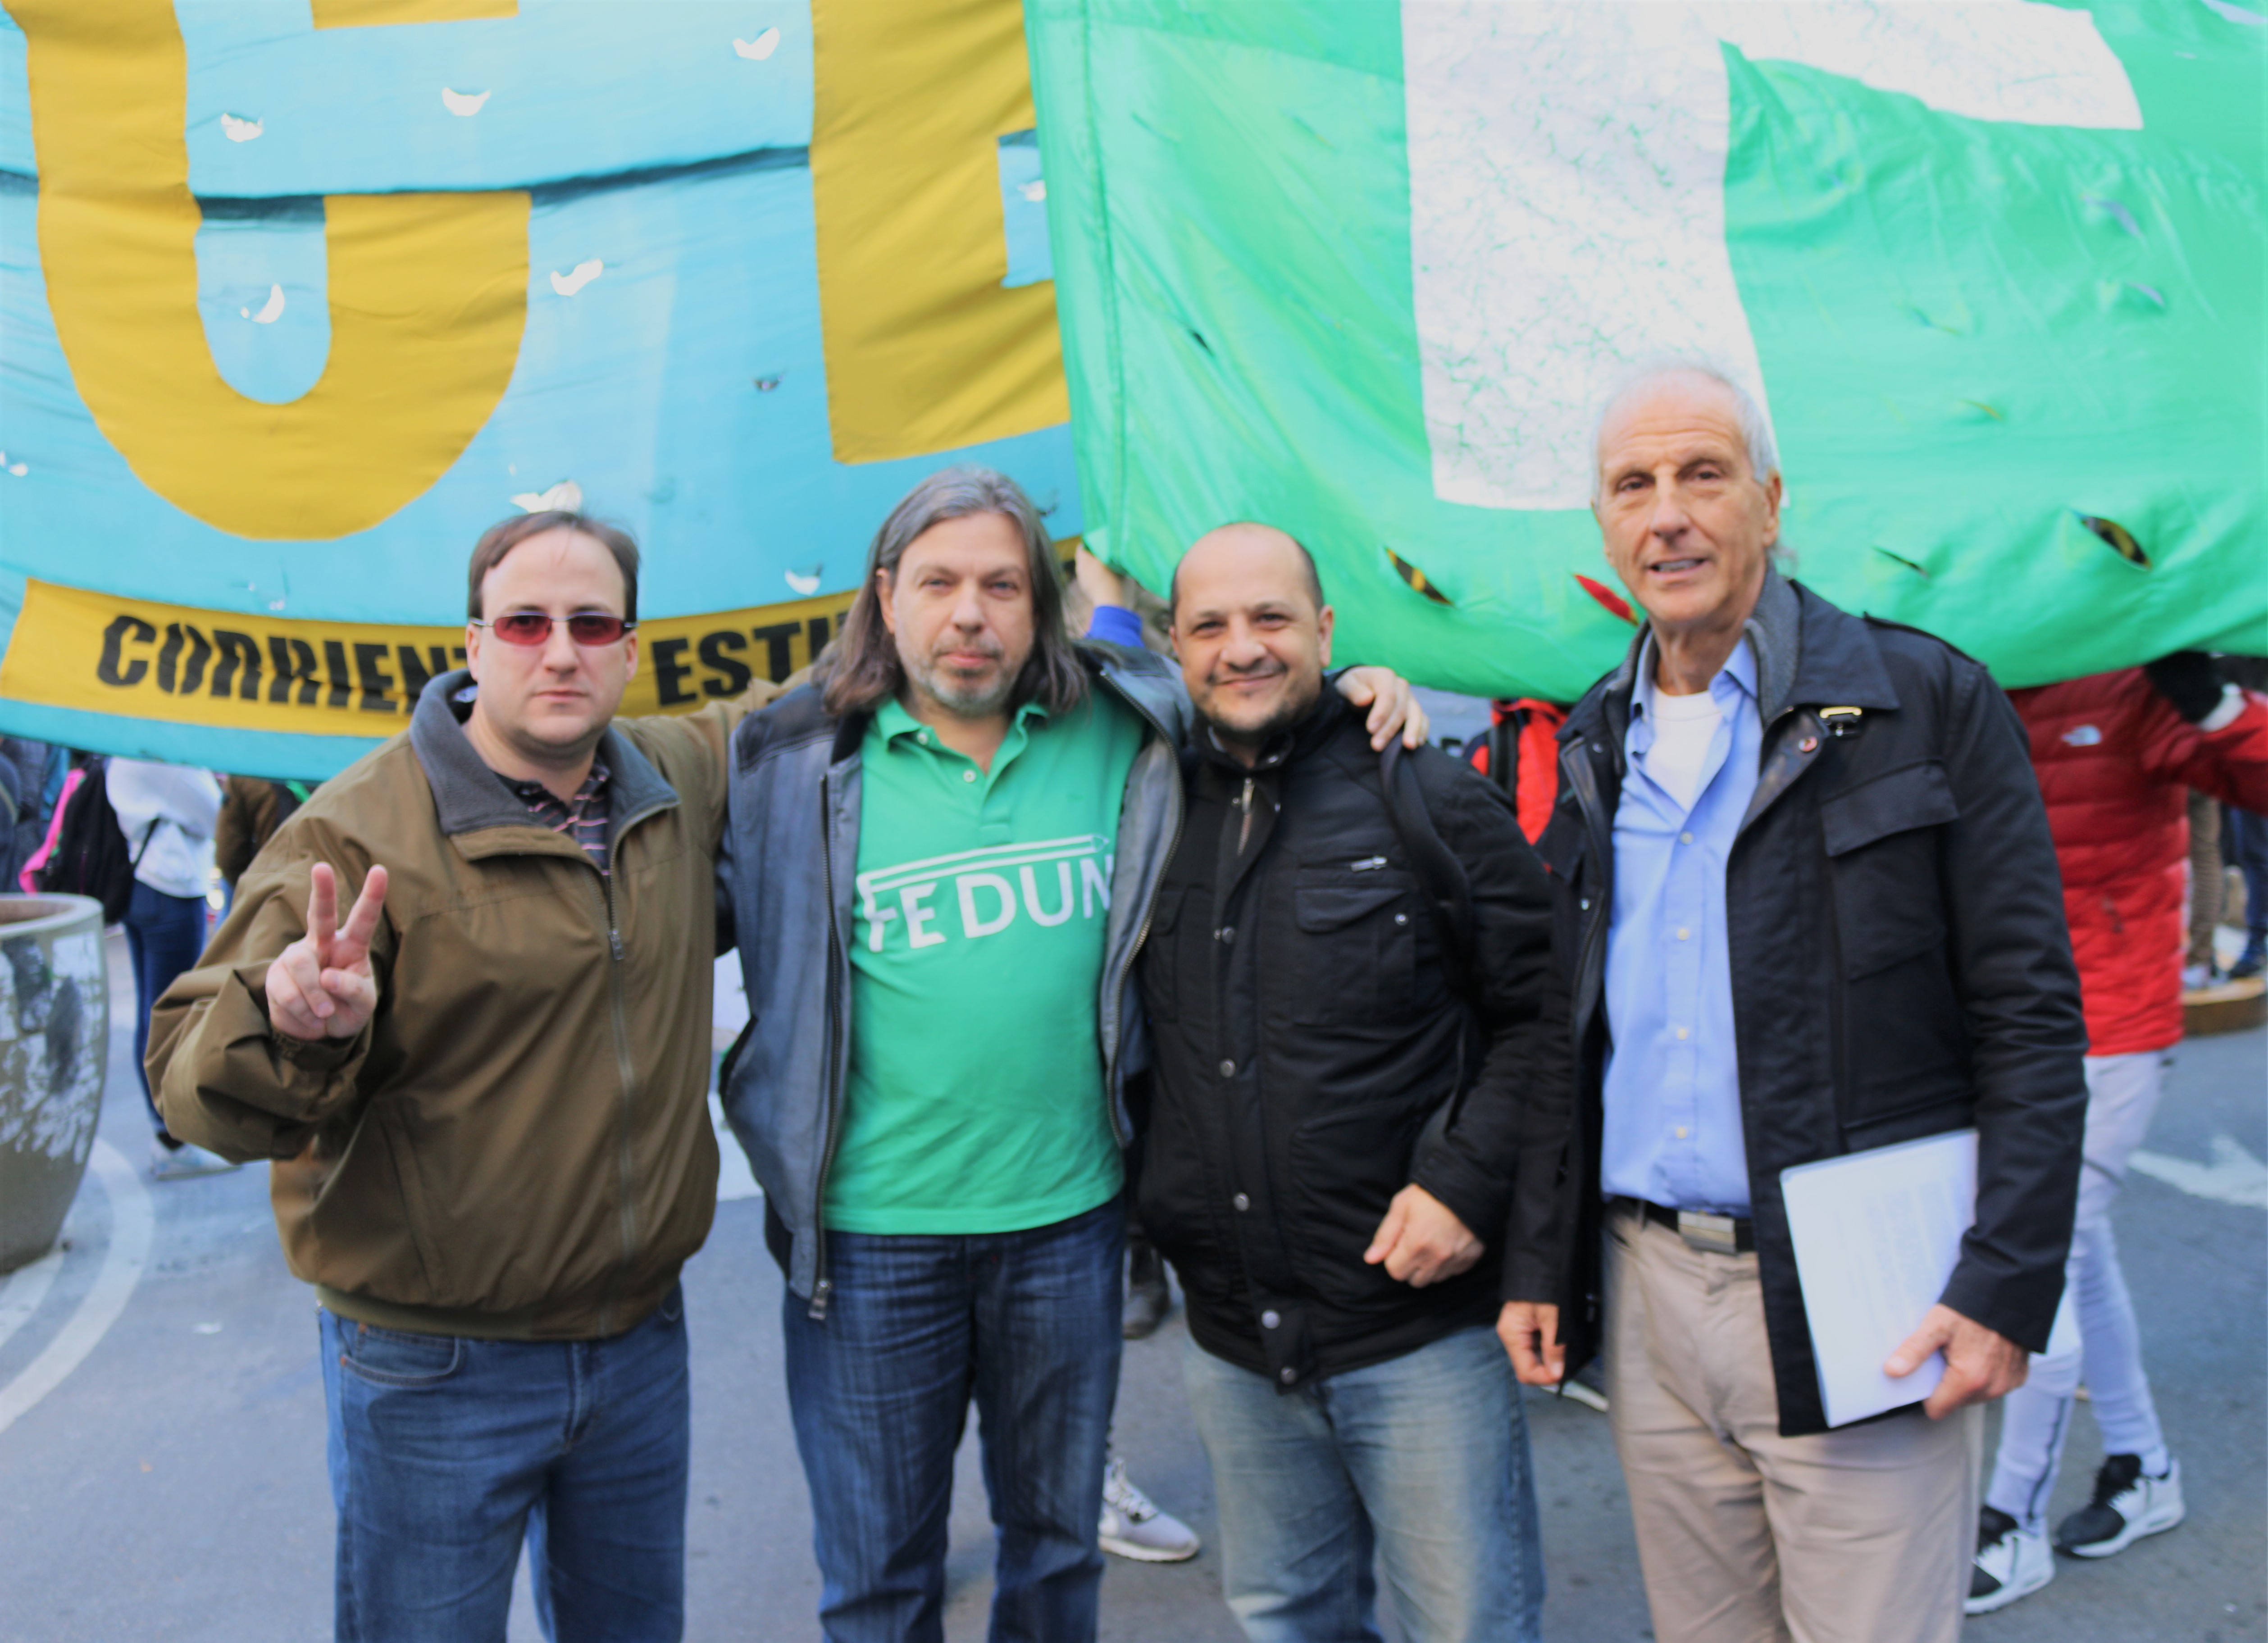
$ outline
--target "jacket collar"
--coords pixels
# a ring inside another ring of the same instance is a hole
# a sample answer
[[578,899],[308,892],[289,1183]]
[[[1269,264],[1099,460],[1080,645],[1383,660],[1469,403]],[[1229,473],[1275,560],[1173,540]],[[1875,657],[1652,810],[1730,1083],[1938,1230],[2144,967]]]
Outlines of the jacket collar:
[[[1845,705],[1881,710],[1896,709],[1898,701],[1872,634],[1864,623],[1777,571],[1769,569],[1756,607],[1743,628],[1757,662],[1759,715],[1768,726],[1792,705]],[[1651,630],[1642,624],[1616,667],[1571,713],[1557,734],[1565,741],[1609,728],[1618,739],[1627,724],[1637,672]]]
[[1788,704],[1800,657],[1803,652],[1800,601],[1793,585],[1777,571],[1769,568],[1756,606],[1743,628],[1756,661],[1757,705],[1762,723],[1770,725]]
[[1874,634],[1864,619],[1848,613],[1799,584],[1788,583],[1799,604],[1800,637],[1783,706],[1847,705],[1878,711],[1896,711],[1900,703]]
[[[458,698],[473,683],[468,671],[460,667],[433,678],[421,695],[413,716],[409,739],[433,793],[441,831],[450,837],[490,828],[535,826],[527,810],[472,747],[464,731],[460,706],[469,709],[469,694],[460,704]],[[601,737],[597,752],[611,771],[608,813],[615,822],[677,801],[677,793],[642,753],[611,724]]]

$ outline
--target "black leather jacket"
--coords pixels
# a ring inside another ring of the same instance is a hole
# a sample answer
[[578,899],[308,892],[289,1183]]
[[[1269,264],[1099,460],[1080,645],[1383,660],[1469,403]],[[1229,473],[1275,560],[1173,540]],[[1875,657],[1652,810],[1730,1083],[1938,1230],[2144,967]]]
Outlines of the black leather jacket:
[[[1727,866],[1727,903],[1743,1128],[1766,1319],[1784,1434],[1824,1429],[1817,1375],[1778,1184],[1783,1168],[1971,1125],[1980,1132],[1978,1212],[1942,1301],[2033,1352],[2043,1349],[2063,1286],[2084,1128],[2086,1039],[2053,847],[2021,722],[1984,667],[1933,637],[1892,623],[1853,616],[1772,572],[1748,630],[1758,663],[1764,734],[1760,781]],[[1610,1033],[1602,990],[1613,882],[1613,836],[1638,643],[1583,699],[1561,731],[1561,798],[1538,848],[1561,885],[1562,952],[1571,963],[1581,1120],[1573,1130],[1563,1215],[1535,1256],[1558,1265],[1577,1303],[1562,1321],[1573,1368],[1593,1348],[1597,1330],[1602,1089]]]
[[[1572,1100],[1564,981],[1552,957],[1548,883],[1503,793],[1437,749],[1421,749],[1410,766],[1434,831],[1469,880],[1477,1029],[1443,964],[1444,935],[1396,829],[1360,718],[1330,693],[1251,771],[1217,752],[1182,751],[1187,821],[1161,886],[1141,969],[1156,1056],[1136,1183],[1141,1221],[1182,1278],[1193,1335],[1208,1351],[1288,1386],[1399,1356],[1463,1325],[1492,1320],[1501,1298],[1542,1299],[1558,1274],[1503,1261],[1521,1215],[1551,1216]],[[1414,1181],[1447,1205],[1489,1248],[1481,1264],[1460,1278],[1416,1290],[1361,1258],[1394,1194]],[[1476,1074],[1443,1126],[1427,1131],[1463,1070]],[[1523,1155],[1521,1134],[1533,1127],[1549,1144]]]

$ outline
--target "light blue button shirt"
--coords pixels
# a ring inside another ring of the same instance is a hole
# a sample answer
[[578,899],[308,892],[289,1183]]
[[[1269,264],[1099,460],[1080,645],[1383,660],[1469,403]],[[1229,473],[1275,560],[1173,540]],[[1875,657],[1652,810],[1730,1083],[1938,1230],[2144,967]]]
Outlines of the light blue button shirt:
[[1625,748],[1628,770],[1615,817],[1613,890],[1605,978],[1605,1001],[1611,1043],[1605,1074],[1602,1183],[1606,1195],[1638,1197],[1672,1207],[1746,1215],[1751,1207],[1742,1130],[1726,917],[1726,871],[1733,844],[1757,785],[1763,735],[1753,652],[1744,638],[1709,686],[1720,715],[1690,810],[1646,772],[1646,756],[1654,741],[1654,651],[1650,637],[1642,647]]

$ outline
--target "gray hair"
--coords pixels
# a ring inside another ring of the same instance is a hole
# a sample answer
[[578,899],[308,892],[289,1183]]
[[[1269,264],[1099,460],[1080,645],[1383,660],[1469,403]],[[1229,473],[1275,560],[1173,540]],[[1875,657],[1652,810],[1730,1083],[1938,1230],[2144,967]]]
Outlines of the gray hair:
[[[1609,420],[1626,402],[1668,378],[1684,376],[1699,378],[1719,386],[1730,396],[1751,471],[1759,483],[1782,472],[1769,422],[1754,396],[1724,368],[1705,358],[1660,355],[1636,364],[1616,379],[1594,424],[1592,446],[1594,456]],[[1594,498],[1605,477],[1602,471],[1594,475]]]
[[880,571],[894,573],[909,545],[925,532],[953,519],[997,513],[1016,527],[1026,548],[1035,621],[1034,649],[1016,682],[1012,702],[1037,700],[1053,714],[1066,711],[1085,699],[1087,675],[1064,624],[1060,573],[1043,519],[1014,480],[990,468],[962,465],[940,470],[919,483],[890,511],[870,545],[864,581],[824,661],[824,707],[834,715],[872,710],[902,690],[906,681],[896,643],[881,615]]

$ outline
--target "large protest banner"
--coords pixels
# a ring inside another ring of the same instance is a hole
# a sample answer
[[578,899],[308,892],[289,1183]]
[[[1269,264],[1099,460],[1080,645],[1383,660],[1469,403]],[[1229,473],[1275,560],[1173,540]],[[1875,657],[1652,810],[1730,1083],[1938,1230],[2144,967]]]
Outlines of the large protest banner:
[[1014,0],[888,5],[858,0],[4,0],[0,56],[0,729],[92,748],[271,776],[326,776],[400,726],[418,688],[461,654],[465,558],[480,530],[518,508],[574,503],[631,527],[644,545],[642,664],[627,710],[686,709],[806,662],[847,604],[874,526],[914,479],[952,459],[985,461],[1018,477],[1065,537],[1080,529],[1021,11]]
[[2009,686],[2073,676],[2192,646],[2268,653],[2268,533],[2264,533],[2264,20],[2257,0],[1624,3],[1620,0],[1027,1],[1089,543],[1155,586],[1193,534],[1236,517],[1279,523],[1314,549],[1339,615],[1342,652],[1389,660],[1428,683],[1572,697],[1615,659],[1631,631],[1589,515],[1594,407],[1631,365],[1667,351],[1706,353],[1756,392],[1772,421],[1790,487],[1784,529],[1803,578],[1844,605],[1926,627],[1986,659]]

